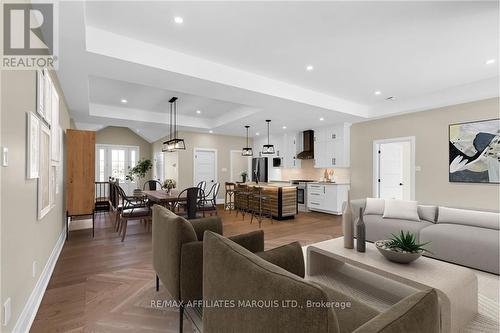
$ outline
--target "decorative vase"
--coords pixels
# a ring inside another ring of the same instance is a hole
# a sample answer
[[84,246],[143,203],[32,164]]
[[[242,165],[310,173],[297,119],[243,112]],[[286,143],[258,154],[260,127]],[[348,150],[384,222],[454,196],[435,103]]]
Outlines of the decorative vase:
[[172,189],[170,188],[169,187],[166,191],[167,195],[171,195],[172,193]]
[[356,248],[358,252],[365,252],[366,250],[366,233],[365,226],[363,218],[363,210],[364,209],[360,208],[359,217],[356,228],[357,228],[357,233]]
[[350,191],[348,191],[347,203],[344,210],[342,217],[343,232],[344,238],[344,247],[349,249],[353,249],[354,247],[354,239],[352,215],[352,210],[350,200]]
[[242,175],[242,182],[245,183],[246,183],[247,177],[246,175]]

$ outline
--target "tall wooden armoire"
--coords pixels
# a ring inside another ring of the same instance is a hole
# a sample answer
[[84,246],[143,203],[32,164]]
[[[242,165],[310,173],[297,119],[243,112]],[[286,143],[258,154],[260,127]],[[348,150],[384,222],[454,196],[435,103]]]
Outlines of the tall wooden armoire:
[[94,235],[94,212],[95,190],[95,131],[85,131],[68,129],[66,133],[66,206],[67,240],[69,235],[69,222],[72,217],[79,216],[92,215],[93,224],[92,235]]

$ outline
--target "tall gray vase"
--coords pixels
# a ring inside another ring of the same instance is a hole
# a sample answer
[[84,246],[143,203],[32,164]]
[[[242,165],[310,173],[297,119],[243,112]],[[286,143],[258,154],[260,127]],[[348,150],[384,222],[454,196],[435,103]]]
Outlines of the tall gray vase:
[[359,218],[357,224],[357,231],[356,248],[358,252],[365,252],[366,250],[366,231],[364,222],[363,217],[363,210],[364,209],[360,208],[359,213]]
[[354,247],[354,235],[353,230],[354,228],[352,218],[352,211],[350,199],[350,191],[348,191],[347,203],[343,212],[342,218],[342,222],[344,239],[344,247],[349,249],[353,249]]

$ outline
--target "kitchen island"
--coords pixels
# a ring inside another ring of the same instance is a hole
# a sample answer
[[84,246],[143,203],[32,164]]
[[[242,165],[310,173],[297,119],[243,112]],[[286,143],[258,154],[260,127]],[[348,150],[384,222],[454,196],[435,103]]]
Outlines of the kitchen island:
[[[262,183],[248,182],[243,185],[246,186],[251,190],[253,188],[258,187],[262,188],[262,194],[268,196],[270,199],[265,208],[270,210],[274,219],[281,220],[294,218],[297,213],[297,193],[296,186],[285,183]],[[254,209],[258,208],[258,200],[250,200],[250,207]]]

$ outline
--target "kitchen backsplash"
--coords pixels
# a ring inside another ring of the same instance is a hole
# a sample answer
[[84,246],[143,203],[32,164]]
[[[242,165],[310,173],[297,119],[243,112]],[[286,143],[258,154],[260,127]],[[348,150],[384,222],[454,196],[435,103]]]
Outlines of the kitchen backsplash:
[[[283,180],[302,179],[321,180],[324,178],[325,168],[314,168],[314,160],[301,160],[301,168],[281,168],[281,179]],[[337,182],[350,182],[350,168],[331,168],[334,172],[334,180]]]

